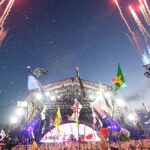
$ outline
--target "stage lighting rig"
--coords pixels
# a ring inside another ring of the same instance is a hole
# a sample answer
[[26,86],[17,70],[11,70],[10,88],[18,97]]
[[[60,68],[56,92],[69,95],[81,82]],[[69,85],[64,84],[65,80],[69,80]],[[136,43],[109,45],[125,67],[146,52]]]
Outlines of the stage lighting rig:
[[145,70],[144,75],[148,78],[150,78],[150,64],[145,65],[143,66]]

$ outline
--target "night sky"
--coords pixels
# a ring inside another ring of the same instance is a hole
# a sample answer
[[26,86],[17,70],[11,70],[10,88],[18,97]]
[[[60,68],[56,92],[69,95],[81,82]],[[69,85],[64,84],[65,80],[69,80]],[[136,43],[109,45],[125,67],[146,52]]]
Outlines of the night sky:
[[[32,68],[39,67],[43,67],[49,70],[48,76],[42,78],[41,82],[44,84],[63,79],[68,77],[75,76],[75,68],[77,65],[80,69],[81,78],[93,81],[100,82],[111,85],[111,80],[116,74],[118,62],[120,63],[124,72],[128,88],[121,89],[119,92],[120,96],[123,96],[127,102],[131,102],[133,108],[143,106],[140,104],[144,101],[147,105],[150,96],[149,92],[150,88],[150,82],[144,75],[141,58],[136,49],[131,44],[126,35],[128,31],[122,20],[116,7],[112,0],[15,0],[15,3],[6,21],[5,25],[8,29],[8,34],[0,50],[0,123],[2,124],[9,123],[10,118],[17,106],[17,101],[22,100],[28,95],[27,82],[28,73],[26,67],[30,65]],[[138,30],[128,10],[128,6],[129,2],[135,3],[135,0],[126,0],[121,3],[124,14],[135,32]],[[146,27],[150,32],[150,28]]]

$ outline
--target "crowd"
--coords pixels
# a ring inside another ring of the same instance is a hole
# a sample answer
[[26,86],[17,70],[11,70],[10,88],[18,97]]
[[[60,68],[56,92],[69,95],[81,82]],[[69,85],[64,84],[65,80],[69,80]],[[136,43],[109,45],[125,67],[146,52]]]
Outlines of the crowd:
[[[147,139],[143,140],[132,140],[128,142],[114,142],[110,144],[108,143],[104,143],[106,144],[99,142],[81,142],[80,144],[78,143],[70,142],[64,143],[46,144],[40,144],[35,148],[34,144],[30,145],[28,145],[28,150],[80,150],[78,149],[83,150],[150,150],[150,139]],[[27,149],[26,145],[18,145],[14,147],[13,146],[12,150],[25,150]]]

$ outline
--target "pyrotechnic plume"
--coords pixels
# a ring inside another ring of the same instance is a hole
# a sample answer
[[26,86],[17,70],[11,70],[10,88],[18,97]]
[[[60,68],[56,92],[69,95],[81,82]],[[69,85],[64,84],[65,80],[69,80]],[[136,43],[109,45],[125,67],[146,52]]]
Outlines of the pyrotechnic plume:
[[141,59],[144,65],[150,64],[150,50],[148,40],[147,41],[142,38],[142,35],[137,33],[136,35],[140,45],[142,49],[141,54]]
[[6,0],[1,0],[0,3],[1,6],[5,1]]
[[150,16],[150,10],[146,0],[144,0],[144,4],[147,12],[148,12],[149,18]]
[[144,65],[146,65],[150,64],[150,57],[145,50],[142,56],[142,61]]
[[137,38],[134,32],[134,30],[133,32],[128,22],[124,16],[120,6],[117,0],[114,0],[117,7],[119,11],[121,17],[129,31],[131,34],[133,43],[132,41],[133,44],[134,42],[134,46],[135,44],[137,48],[140,53],[141,49],[141,48]]
[[150,35],[145,28],[139,18],[136,13],[130,5],[129,7],[130,11],[134,19],[134,20],[142,34],[147,41],[147,38],[150,38]]
[[149,55],[150,55],[150,46],[148,44],[147,46],[147,50]]

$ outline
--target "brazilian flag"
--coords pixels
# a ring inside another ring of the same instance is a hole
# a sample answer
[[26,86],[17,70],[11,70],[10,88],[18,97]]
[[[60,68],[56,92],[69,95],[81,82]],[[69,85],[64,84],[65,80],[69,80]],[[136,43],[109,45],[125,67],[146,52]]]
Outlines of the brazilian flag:
[[122,70],[120,64],[118,64],[118,68],[117,75],[116,77],[112,79],[112,83],[115,87],[115,92],[117,92],[120,88],[124,88],[127,87],[125,80],[125,78]]

